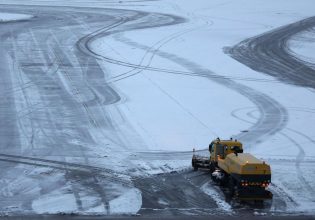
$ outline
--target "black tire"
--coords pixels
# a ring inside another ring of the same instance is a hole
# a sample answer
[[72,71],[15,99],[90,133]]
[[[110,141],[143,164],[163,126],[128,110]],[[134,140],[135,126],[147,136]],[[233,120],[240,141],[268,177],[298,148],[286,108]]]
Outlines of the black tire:
[[211,161],[209,164],[210,173],[212,174],[215,170],[215,166]]
[[197,172],[198,168],[193,160],[192,161],[192,166],[195,172],[196,170]]
[[221,179],[220,185],[224,187],[230,186],[229,185],[229,177],[227,173],[224,173],[224,175],[223,179]]
[[211,178],[213,182],[216,182],[216,178],[213,176],[213,172],[211,173],[210,174]]
[[228,183],[229,189],[229,196],[232,197],[234,196],[235,192],[235,179],[234,181],[233,177],[229,176],[229,185]]

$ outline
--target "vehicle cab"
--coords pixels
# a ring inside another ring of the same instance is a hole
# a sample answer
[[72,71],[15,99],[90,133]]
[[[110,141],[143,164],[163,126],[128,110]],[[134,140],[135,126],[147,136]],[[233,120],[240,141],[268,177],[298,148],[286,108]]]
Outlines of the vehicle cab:
[[228,154],[233,153],[237,154],[238,153],[242,153],[243,151],[242,143],[236,140],[231,140],[233,139],[227,140],[221,140],[218,138],[216,139],[210,143],[209,147],[210,157],[210,161],[213,162],[217,163],[218,161],[218,159],[224,159]]

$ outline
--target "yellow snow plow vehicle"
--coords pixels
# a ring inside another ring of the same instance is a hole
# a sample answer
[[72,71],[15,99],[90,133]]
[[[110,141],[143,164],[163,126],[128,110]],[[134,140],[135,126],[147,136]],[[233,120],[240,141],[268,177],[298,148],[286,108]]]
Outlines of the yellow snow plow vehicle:
[[204,168],[209,169],[213,180],[223,186],[228,186],[230,197],[235,196],[241,200],[249,200],[260,201],[272,198],[272,193],[267,190],[266,189],[271,182],[271,170],[269,165],[248,153],[243,153],[243,148],[242,143],[236,140],[221,140],[218,138],[211,142],[209,146],[210,157],[197,156],[194,151],[192,159],[192,165],[195,171],[199,168]]

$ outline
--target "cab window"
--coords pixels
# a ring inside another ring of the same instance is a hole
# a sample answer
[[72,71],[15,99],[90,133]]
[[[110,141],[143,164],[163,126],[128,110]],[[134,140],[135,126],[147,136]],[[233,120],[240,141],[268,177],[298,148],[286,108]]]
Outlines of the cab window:
[[216,155],[218,155],[223,158],[224,158],[224,146],[220,144],[217,144],[216,147]]
[[212,152],[213,150],[213,145],[214,145],[212,141],[209,145],[209,152]]

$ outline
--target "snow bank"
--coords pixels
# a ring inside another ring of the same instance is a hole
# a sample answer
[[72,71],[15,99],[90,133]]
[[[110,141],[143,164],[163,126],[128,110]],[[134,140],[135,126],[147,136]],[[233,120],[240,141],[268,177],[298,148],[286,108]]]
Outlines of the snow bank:
[[99,200],[98,198],[91,196],[82,196],[81,206],[88,206],[92,207],[83,211],[78,207],[78,203],[77,199],[72,192],[70,188],[61,190],[56,190],[48,194],[40,196],[37,200],[33,201],[32,205],[32,209],[38,214],[49,214],[64,213],[69,214],[73,213],[94,215],[95,214],[106,214],[110,215],[125,214],[136,214],[140,209],[142,205],[142,199],[141,192],[137,189],[130,189],[123,193],[119,196],[111,200],[106,204],[97,205],[93,207],[97,200]]
[[110,212],[111,216],[113,214],[136,214],[140,209],[142,205],[142,199],[141,192],[137,189],[131,189],[125,193],[117,198],[112,200],[109,202]]
[[30,19],[34,16],[31,15],[23,14],[5,13],[4,13],[0,12],[0,22],[6,22],[13,21],[26,20]]
[[73,194],[61,194],[58,190],[57,192],[47,195],[45,195],[37,200],[33,201],[32,207],[35,212],[39,214],[44,214],[44,213],[48,214],[63,213],[70,213],[77,209],[75,201],[75,198]]

